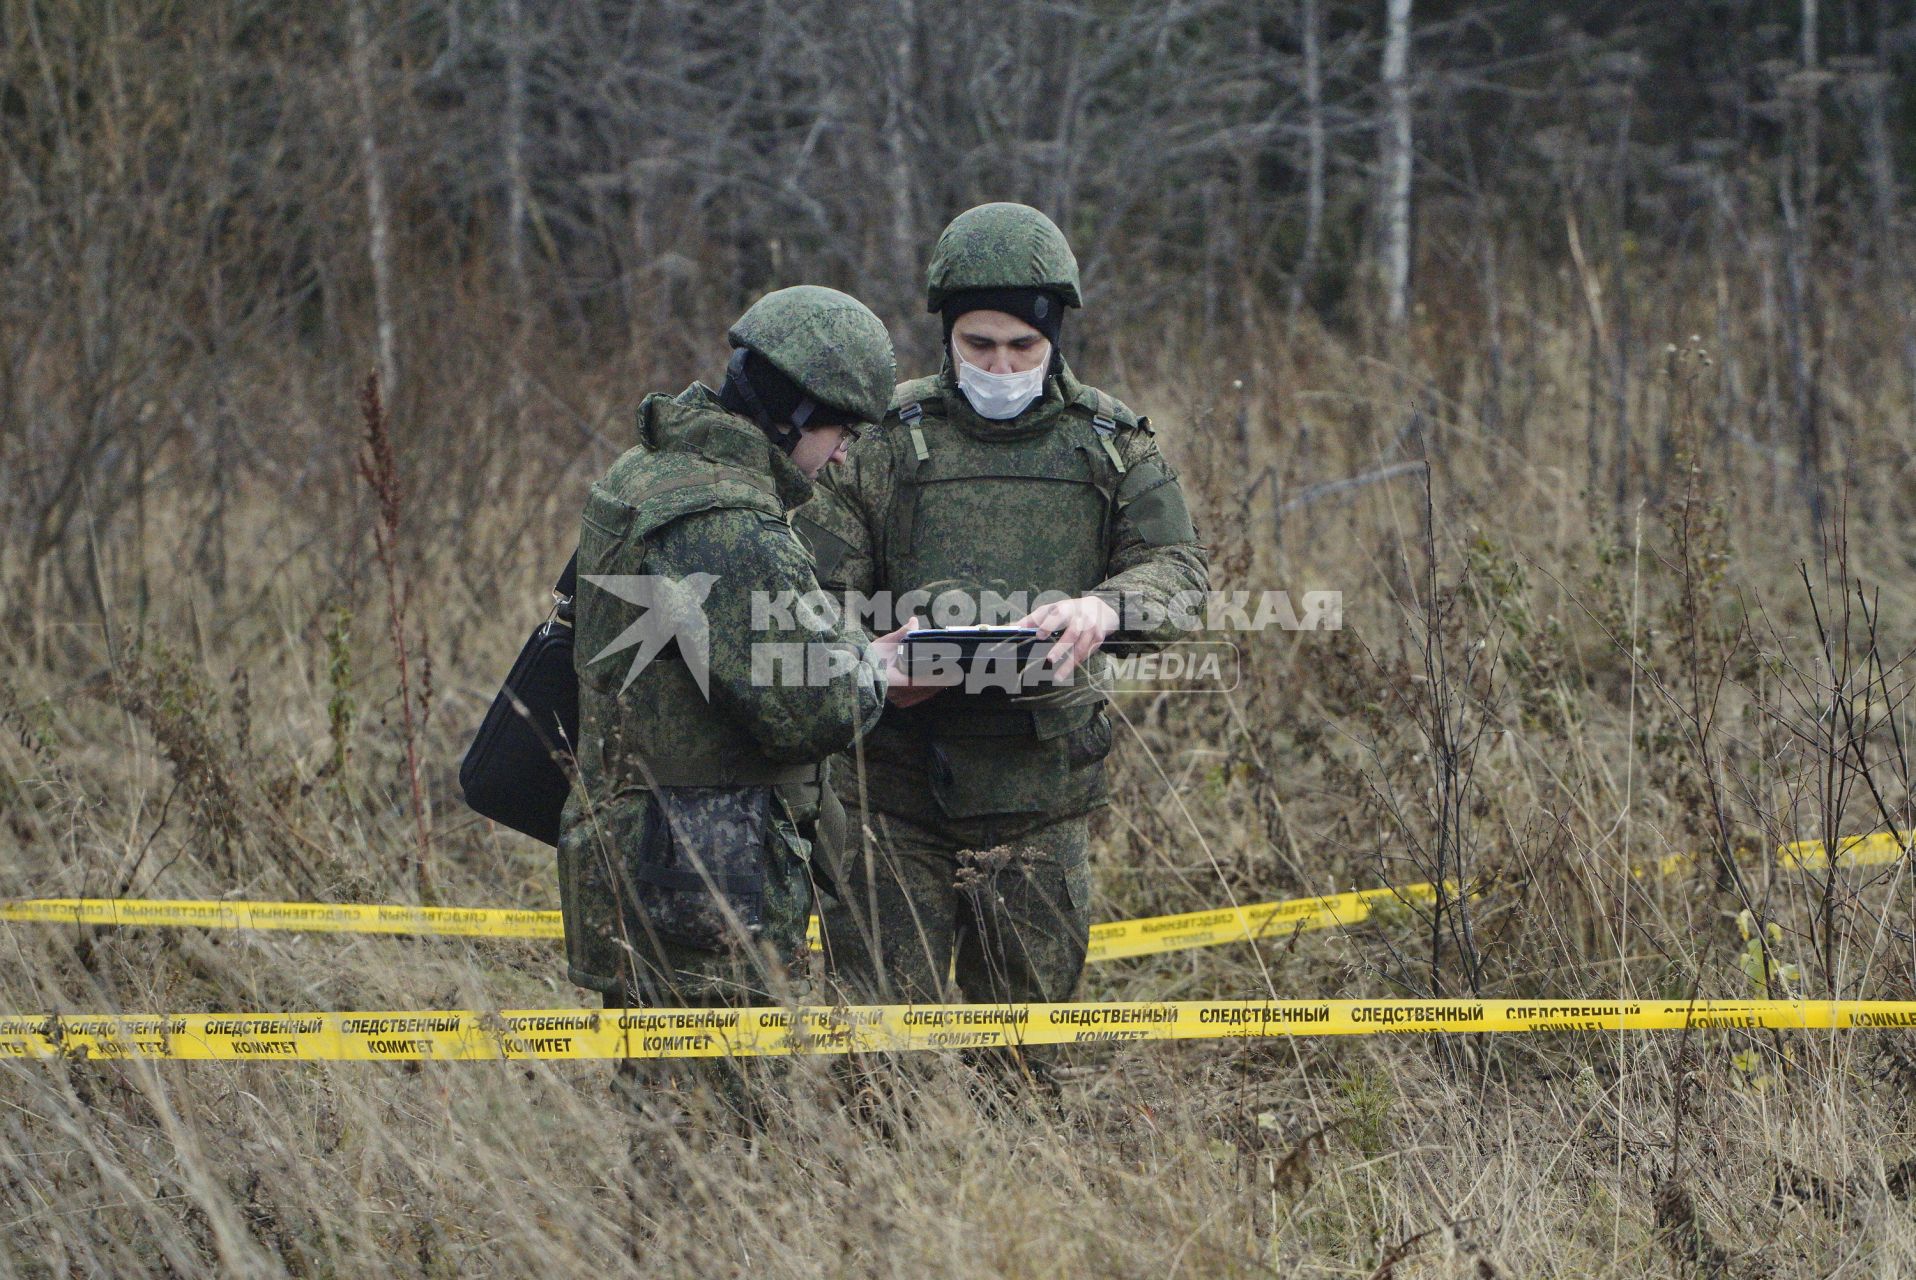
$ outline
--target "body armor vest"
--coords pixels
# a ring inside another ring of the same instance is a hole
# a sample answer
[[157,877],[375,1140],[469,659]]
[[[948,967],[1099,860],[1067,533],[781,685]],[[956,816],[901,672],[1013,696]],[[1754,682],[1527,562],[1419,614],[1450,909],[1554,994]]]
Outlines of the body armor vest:
[[958,394],[935,377],[901,385],[897,414],[907,442],[902,449],[897,497],[882,539],[880,587],[898,594],[950,585],[1036,595],[1047,591],[1079,597],[1104,579],[1109,556],[1112,512],[1124,469],[1115,441],[1117,419],[1091,410],[1104,398],[1090,389],[1054,411],[1055,420],[1043,428],[965,428],[946,410],[945,396]]
[[1115,476],[1090,424],[1066,412],[1048,432],[1001,441],[984,440],[925,413],[908,424],[914,448],[906,455],[888,537],[887,571],[893,591],[934,590],[941,584],[984,586],[1033,599],[1044,591],[1079,596],[1104,579]]
[[[1081,597],[1106,578],[1117,493],[1125,468],[1115,441],[1120,407],[1096,391],[1082,389],[1043,426],[969,426],[953,420],[969,408],[946,404],[959,393],[935,377],[901,385],[895,398],[901,439],[897,495],[880,542],[878,588],[891,590],[895,602],[904,592],[953,590],[1023,593],[1027,609],[1044,593]],[[1104,799],[1103,759],[1111,733],[1100,702],[1068,689],[1062,695],[1000,701],[947,694],[911,709],[891,709],[879,723],[879,742],[893,734],[916,746],[930,795],[907,778],[889,779],[881,765],[871,784],[872,804],[909,815],[926,811],[931,800],[948,817],[1083,812]]]
[[[580,769],[588,790],[601,794],[652,786],[736,786],[816,783],[820,768],[815,764],[793,765],[766,759],[749,732],[717,711],[672,643],[626,682],[633,651],[628,648],[595,661],[637,618],[638,609],[600,591],[597,600],[578,610],[575,661],[581,685]],[[649,544],[668,524],[697,513],[730,508],[784,520],[771,476],[726,461],[724,448],[694,450],[631,449],[590,492],[582,518],[579,564],[582,605],[595,590],[587,575],[646,575]],[[683,412],[682,407],[657,396],[641,412]],[[736,429],[722,423],[713,426],[714,443]],[[810,807],[795,795],[795,810]]]

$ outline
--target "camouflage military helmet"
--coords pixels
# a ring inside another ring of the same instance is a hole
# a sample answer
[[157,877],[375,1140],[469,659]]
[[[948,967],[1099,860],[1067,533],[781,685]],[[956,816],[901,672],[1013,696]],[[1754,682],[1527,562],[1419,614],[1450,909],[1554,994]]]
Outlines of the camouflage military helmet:
[[1069,307],[1081,307],[1078,266],[1068,242],[1055,223],[1037,209],[1021,204],[1000,202],[977,206],[957,216],[941,235],[934,250],[928,273],[928,311],[938,312],[949,295],[979,289],[1033,288],[1055,291]]
[[889,333],[875,314],[851,296],[827,287],[802,285],[774,291],[757,300],[734,324],[726,335],[733,346],[755,350],[812,398],[874,423],[885,417],[897,373]]

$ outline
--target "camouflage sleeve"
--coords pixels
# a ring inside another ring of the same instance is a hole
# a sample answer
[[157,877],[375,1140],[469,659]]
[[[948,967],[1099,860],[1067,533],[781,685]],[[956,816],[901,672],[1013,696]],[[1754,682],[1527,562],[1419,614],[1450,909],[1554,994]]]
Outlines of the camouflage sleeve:
[[888,688],[884,672],[867,656],[869,637],[855,624],[816,606],[820,595],[808,554],[784,519],[754,510],[731,509],[703,512],[672,525],[646,562],[654,571],[677,578],[704,572],[716,577],[704,606],[709,628],[710,696],[714,706],[746,727],[768,757],[795,763],[821,759],[848,748],[879,718]]
[[1120,632],[1116,638],[1153,647],[1181,635],[1172,603],[1181,595],[1207,592],[1209,584],[1207,549],[1200,541],[1177,476],[1148,432],[1138,431],[1125,444],[1126,471],[1118,486],[1114,532],[1106,579],[1089,593],[1105,599],[1120,613]]

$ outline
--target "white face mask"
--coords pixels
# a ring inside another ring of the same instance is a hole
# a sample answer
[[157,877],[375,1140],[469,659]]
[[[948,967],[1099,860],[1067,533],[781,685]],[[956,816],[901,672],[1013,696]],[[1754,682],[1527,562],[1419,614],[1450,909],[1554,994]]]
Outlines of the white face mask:
[[977,368],[959,356],[958,385],[976,412],[985,419],[1001,421],[1015,418],[1042,394],[1050,361],[1048,357],[1031,370],[1022,373],[994,374]]

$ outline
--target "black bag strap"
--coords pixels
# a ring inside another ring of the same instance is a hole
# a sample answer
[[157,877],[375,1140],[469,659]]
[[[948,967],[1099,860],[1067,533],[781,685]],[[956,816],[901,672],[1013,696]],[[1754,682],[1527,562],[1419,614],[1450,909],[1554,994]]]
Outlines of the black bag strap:
[[578,553],[576,548],[553,589],[553,603],[552,610],[542,630],[548,634],[556,623],[570,627],[574,621],[577,584],[577,563]]

